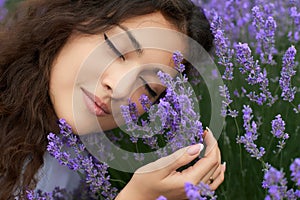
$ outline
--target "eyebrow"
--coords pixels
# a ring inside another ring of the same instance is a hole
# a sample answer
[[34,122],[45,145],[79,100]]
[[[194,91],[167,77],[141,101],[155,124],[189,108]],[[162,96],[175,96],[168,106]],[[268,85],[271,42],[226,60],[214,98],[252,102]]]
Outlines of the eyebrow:
[[128,29],[128,28],[124,26],[119,24],[118,27],[119,27],[123,30],[124,30],[128,37],[131,41],[133,46],[138,53],[138,54],[142,54],[143,51],[141,45],[136,39],[133,35]]

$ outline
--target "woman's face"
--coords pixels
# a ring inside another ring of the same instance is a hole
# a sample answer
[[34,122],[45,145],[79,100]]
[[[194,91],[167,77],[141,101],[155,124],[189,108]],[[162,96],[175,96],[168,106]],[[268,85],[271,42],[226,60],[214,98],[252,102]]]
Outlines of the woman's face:
[[[104,33],[97,35],[72,35],[57,57],[52,67],[50,82],[50,96],[56,113],[59,118],[64,118],[72,127],[74,132],[80,134],[109,130],[114,128],[121,124],[122,116],[120,112],[120,105],[128,105],[128,98],[137,103],[138,109],[140,114],[143,112],[138,100],[141,95],[145,94],[154,102],[165,89],[159,80],[156,74],[158,70],[162,70],[172,75],[177,74],[173,68],[172,52],[164,50],[161,48],[144,48],[151,44],[151,38],[158,38],[163,42],[171,38],[163,34],[161,35],[150,33],[152,31],[140,32],[131,30],[141,30],[151,28],[158,30],[169,29],[169,30],[178,31],[178,29],[163,17],[161,13],[158,12],[129,19],[117,26]],[[182,51],[184,48],[179,38],[171,37],[175,41],[170,44],[177,44],[172,49]]]

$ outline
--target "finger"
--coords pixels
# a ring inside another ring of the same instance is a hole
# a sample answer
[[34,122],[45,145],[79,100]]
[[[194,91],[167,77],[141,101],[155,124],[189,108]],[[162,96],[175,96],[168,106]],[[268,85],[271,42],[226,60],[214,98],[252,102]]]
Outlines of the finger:
[[221,165],[217,165],[216,167],[212,169],[209,173],[207,173],[203,179],[201,181],[205,183],[210,184],[214,181],[216,177],[218,177],[221,172],[223,168],[223,166]]
[[207,127],[206,126],[206,131],[205,131],[206,133],[204,138],[204,142],[206,146],[204,147],[206,148],[205,151],[205,155],[207,155],[214,147],[218,145],[217,142],[217,141],[214,136],[211,130]]
[[156,174],[160,176],[167,176],[173,171],[174,171],[180,167],[186,165],[197,157],[204,147],[204,145],[202,144],[196,144],[191,146],[183,148],[180,149],[168,156],[159,159],[140,168],[135,172],[138,173],[144,173],[151,172],[159,170]]
[[197,183],[204,180],[202,179],[207,176],[207,174],[211,175],[216,169],[220,163],[221,159],[220,152],[218,146],[215,145],[209,153],[208,155],[198,161],[190,168],[187,168],[189,169],[182,171],[189,177],[187,178],[195,183]]
[[210,185],[210,187],[212,190],[216,190],[219,186],[224,180],[224,174],[226,170],[226,164],[225,162],[222,166],[221,164],[222,168],[222,169],[220,173],[219,174]]

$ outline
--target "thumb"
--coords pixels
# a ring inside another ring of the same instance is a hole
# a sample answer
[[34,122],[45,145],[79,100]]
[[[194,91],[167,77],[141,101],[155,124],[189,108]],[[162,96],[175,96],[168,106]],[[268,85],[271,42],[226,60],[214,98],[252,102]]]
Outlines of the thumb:
[[136,173],[143,173],[152,171],[159,170],[162,176],[164,175],[168,175],[173,171],[189,163],[197,157],[202,150],[203,150],[204,146],[203,144],[197,144],[182,148],[171,154],[165,157],[163,157],[138,169]]

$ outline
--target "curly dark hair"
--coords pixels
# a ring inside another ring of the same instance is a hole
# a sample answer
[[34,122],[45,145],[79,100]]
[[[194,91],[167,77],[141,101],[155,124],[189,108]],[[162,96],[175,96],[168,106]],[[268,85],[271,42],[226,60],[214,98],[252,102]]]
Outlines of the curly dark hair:
[[6,18],[4,23],[2,23],[0,33],[0,143],[0,199],[11,199],[17,196],[24,197],[26,189],[33,189],[36,184],[35,174],[43,164],[43,156],[46,150],[48,133],[57,129],[57,118],[49,96],[49,89],[50,71],[54,60],[72,33],[97,34],[106,31],[130,18],[159,11],[180,30],[198,42],[208,51],[212,48],[213,38],[208,21],[204,14],[203,10],[197,7],[189,0],[52,0],[28,0],[21,3],[16,11]]

